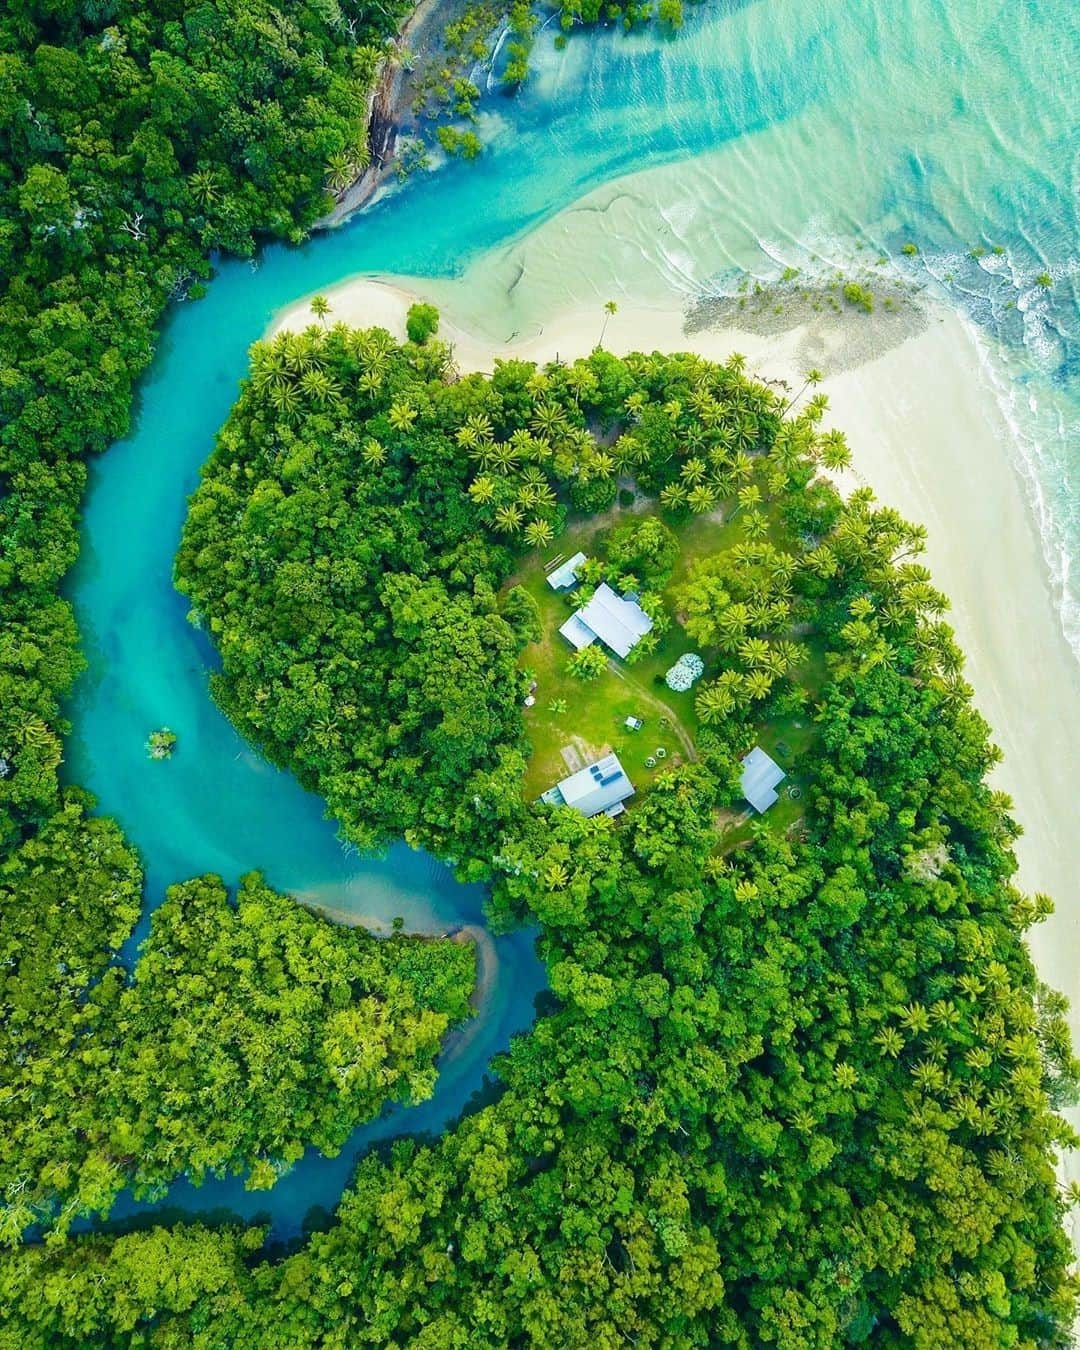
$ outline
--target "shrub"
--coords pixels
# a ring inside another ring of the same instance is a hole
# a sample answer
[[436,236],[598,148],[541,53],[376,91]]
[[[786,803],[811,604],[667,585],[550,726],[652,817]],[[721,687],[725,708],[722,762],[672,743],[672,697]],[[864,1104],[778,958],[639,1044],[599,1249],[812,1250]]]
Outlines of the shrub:
[[433,305],[425,303],[415,303],[408,309],[406,321],[406,330],[409,341],[421,345],[437,332],[440,317],[437,308]]

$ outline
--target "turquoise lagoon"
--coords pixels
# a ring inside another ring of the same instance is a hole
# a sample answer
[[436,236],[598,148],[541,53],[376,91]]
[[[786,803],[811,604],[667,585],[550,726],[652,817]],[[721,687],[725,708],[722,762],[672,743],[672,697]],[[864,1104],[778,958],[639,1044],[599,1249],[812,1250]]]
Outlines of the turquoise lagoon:
[[[337,231],[297,249],[270,248],[256,261],[222,263],[208,296],[173,313],[138,401],[132,434],[93,466],[81,557],[71,589],[90,664],[76,691],[66,771],[120,821],[146,864],[148,910],[174,881],[212,870],[232,884],[251,868],[307,904],[384,929],[399,915],[411,931],[438,932],[481,921],[482,894],[458,885],[438,862],[398,845],[386,859],[361,859],[341,844],[319,801],[260,759],[211,705],[206,682],[215,657],[170,581],[186,501],[245,370],[247,348],[287,303],[359,273],[426,278],[429,291],[496,338],[537,329],[554,310],[621,297],[644,301],[734,293],[748,274],[767,283],[789,265],[822,277],[863,267],[899,272],[966,314],[982,335],[989,395],[1000,399],[1017,433],[1012,449],[1040,523],[1067,633],[1077,641],[1080,610],[1069,562],[1080,539],[1080,424],[1075,92],[1080,85],[1080,34],[1074,5],[1058,0],[1004,5],[982,0],[900,0],[887,6],[760,0],[701,5],[678,36],[597,32],[556,51],[550,26],[537,43],[534,77],[515,99],[491,91],[480,110],[489,145],[481,161],[420,176]],[[239,1177],[194,1188],[179,1180],[162,1203],[192,1213],[270,1214],[277,1237],[296,1234],[309,1207],[332,1208],[363,1150],[397,1133],[442,1131],[483,1085],[487,1061],[531,1022],[544,975],[528,933],[496,939],[497,975],[479,1016],[445,1058],[434,1099],[359,1129],[337,1160],[310,1153],[269,1192],[246,1193]],[[172,761],[151,764],[143,747],[149,729],[168,724],[180,738]],[[114,1218],[146,1209],[122,1200]]]

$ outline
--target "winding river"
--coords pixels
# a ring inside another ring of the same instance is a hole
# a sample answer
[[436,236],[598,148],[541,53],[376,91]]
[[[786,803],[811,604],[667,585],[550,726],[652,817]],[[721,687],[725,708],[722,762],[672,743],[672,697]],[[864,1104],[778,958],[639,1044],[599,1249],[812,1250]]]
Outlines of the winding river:
[[[366,271],[429,278],[435,298],[453,286],[458,309],[499,339],[535,328],[552,308],[615,297],[722,291],[748,270],[767,279],[785,265],[824,270],[887,253],[898,267],[903,239],[920,240],[919,277],[980,321],[1000,349],[1006,400],[1024,394],[1047,493],[1048,548],[1069,553],[1080,481],[1073,431],[1077,334],[1069,101],[1079,46],[1068,0],[1003,7],[988,0],[901,0],[873,15],[839,0],[724,2],[696,10],[679,37],[598,33],[555,52],[550,29],[537,44],[534,75],[519,98],[486,97],[480,125],[490,144],[480,162],[421,177],[342,228],[299,249],[269,248],[254,262],[224,262],[204,300],[180,306],[166,326],[154,365],[140,390],[132,434],[93,465],[80,560],[70,587],[90,665],[76,690],[66,775],[90,788],[143,855],[150,909],[170,883],[211,870],[232,883],[255,867],[275,886],[331,914],[385,928],[399,915],[409,931],[437,932],[482,922],[482,893],[459,886],[436,861],[399,846],[385,860],[363,860],[341,847],[319,801],[259,758],[212,705],[206,687],[214,652],[189,623],[170,577],[187,501],[245,370],[247,349],[285,304]],[[483,1084],[487,1062],[530,1022],[545,979],[529,933],[482,942],[489,981],[478,1016],[444,1056],[434,1099],[359,1129],[336,1160],[310,1153],[269,1192],[245,1193],[241,1179],[174,1185],[163,1203],[194,1214],[219,1210],[271,1217],[276,1238],[295,1236],[311,1206],[333,1208],[361,1152],[395,1133],[442,1131]],[[168,764],[150,763],[143,747],[149,730],[167,723],[179,736],[178,752]],[[1052,291],[1032,284],[1038,269],[1053,272]],[[143,1209],[123,1197],[115,1217]],[[966,256],[981,241],[987,257]],[[147,933],[148,911],[132,944]]]

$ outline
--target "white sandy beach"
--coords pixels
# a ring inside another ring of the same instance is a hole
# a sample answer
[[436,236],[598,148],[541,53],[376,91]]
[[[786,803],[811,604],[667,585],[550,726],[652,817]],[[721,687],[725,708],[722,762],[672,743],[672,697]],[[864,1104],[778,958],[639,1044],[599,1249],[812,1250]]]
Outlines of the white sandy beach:
[[[846,431],[853,452],[855,476],[871,485],[879,498],[930,530],[925,561],[953,605],[951,620],[967,659],[966,675],[1004,757],[994,782],[1012,796],[1024,834],[1017,847],[1022,888],[1051,894],[1058,912],[1029,936],[1041,978],[1071,996],[1074,1045],[1080,1046],[1080,898],[1074,892],[1080,868],[1080,823],[1074,779],[1080,769],[1080,666],[1062,634],[1037,531],[1010,455],[1011,434],[984,377],[976,337],[957,316],[935,311],[923,331],[862,364],[837,371],[830,359],[840,340],[834,323],[767,337],[731,329],[684,334],[681,298],[674,295],[671,309],[633,308],[624,302],[608,325],[604,345],[616,354],[634,349],[693,350],[716,360],[742,350],[755,374],[797,383],[810,364],[823,369],[832,422]],[[603,317],[601,305],[557,315],[538,332],[506,343],[473,335],[454,322],[452,283],[404,285],[359,278],[329,292],[334,319],[361,326],[381,325],[402,336],[406,309],[417,296],[434,299],[443,313],[439,336],[452,343],[461,370],[490,370],[494,355],[542,360],[584,354],[597,342]],[[276,315],[273,331],[313,321],[306,300]]]

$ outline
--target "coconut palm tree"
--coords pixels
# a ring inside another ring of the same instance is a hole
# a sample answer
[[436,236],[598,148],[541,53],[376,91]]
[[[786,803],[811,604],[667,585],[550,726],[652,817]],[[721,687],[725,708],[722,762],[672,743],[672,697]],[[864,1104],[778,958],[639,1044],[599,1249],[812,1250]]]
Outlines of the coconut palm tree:
[[407,434],[413,427],[417,418],[417,410],[405,400],[397,400],[392,405],[389,411],[388,418],[391,426],[400,433]]
[[316,368],[307,371],[302,375],[298,383],[300,389],[304,395],[319,405],[324,405],[340,395],[340,387],[324,370]]
[[828,397],[823,394],[819,394],[811,398],[804,411],[803,416],[815,423],[819,421],[828,407]]
[[544,402],[537,405],[534,410],[530,425],[532,430],[536,433],[552,440],[557,440],[566,429],[566,421],[564,412],[558,405],[553,403]]
[[713,489],[705,484],[698,484],[688,494],[687,503],[691,511],[695,514],[705,514],[714,508],[717,503],[717,498]]
[[211,168],[197,170],[190,175],[189,184],[192,196],[197,203],[204,208],[213,204],[219,199],[221,185],[216,171]]
[[365,464],[371,468],[381,467],[387,461],[387,451],[376,438],[368,438],[362,447],[361,456]]
[[804,383],[796,394],[784,408],[784,413],[789,413],[805,392],[808,387],[818,385],[824,377],[820,369],[814,367],[804,373]]
[[274,387],[269,394],[269,400],[276,413],[291,422],[297,417],[301,404],[300,394],[296,386],[292,384],[285,384]]
[[357,166],[352,156],[342,150],[330,156],[326,166],[326,183],[332,192],[339,193],[349,186],[357,176]]
[[615,301],[610,299],[604,303],[604,317],[599,340],[597,345],[602,346],[608,323],[610,319],[617,311],[618,307]]
[[521,528],[524,518],[521,508],[515,504],[509,504],[498,507],[495,514],[495,528],[501,533],[512,534],[518,532]]
[[469,486],[468,491],[471,498],[477,505],[484,505],[491,502],[495,495],[496,486],[494,480],[486,475],[479,475]]
[[835,472],[846,469],[851,465],[851,452],[843,432],[836,430],[831,430],[824,433],[816,443],[820,459],[825,468]]
[[746,638],[738,645],[738,652],[741,659],[752,667],[760,667],[768,664],[770,657],[770,645],[765,638]]
[[543,548],[550,544],[554,537],[554,532],[549,522],[541,518],[537,518],[530,521],[526,526],[524,532],[524,538],[531,547]]
[[508,475],[518,462],[520,458],[520,452],[510,441],[494,442],[491,454],[491,464],[504,475]]
[[326,316],[330,313],[332,308],[330,303],[324,295],[316,294],[310,301],[310,308],[313,315],[320,319],[324,327]]
[[723,720],[734,710],[736,703],[733,693],[726,687],[716,682],[703,687],[696,696],[695,709],[701,721],[708,725],[712,725]]
[[745,371],[747,363],[747,357],[738,351],[731,353],[725,365],[725,369],[732,374],[737,375],[742,375]]
[[551,861],[545,870],[543,880],[548,890],[561,890],[569,883],[569,872],[564,863],[557,861]]
[[689,495],[686,487],[680,482],[673,482],[662,488],[659,497],[661,504],[669,510],[679,510],[686,507]]

